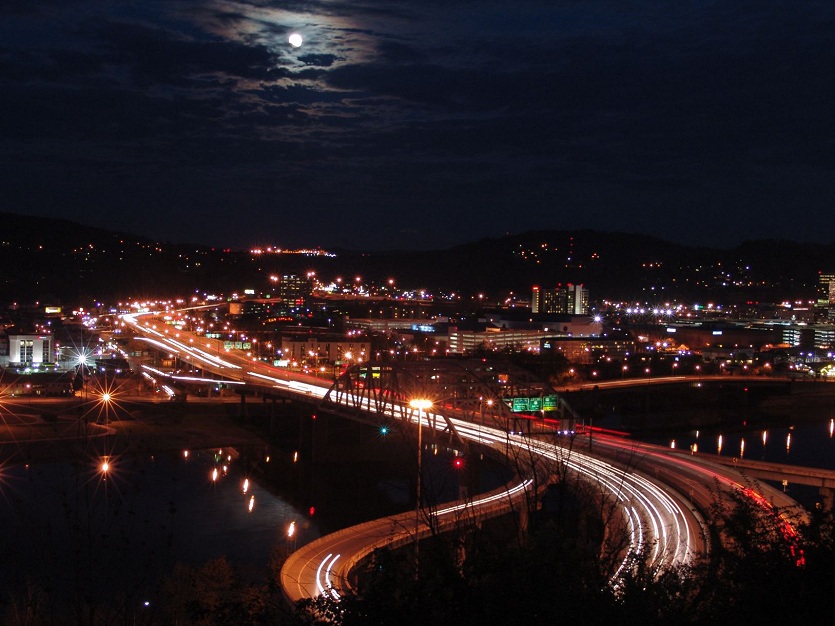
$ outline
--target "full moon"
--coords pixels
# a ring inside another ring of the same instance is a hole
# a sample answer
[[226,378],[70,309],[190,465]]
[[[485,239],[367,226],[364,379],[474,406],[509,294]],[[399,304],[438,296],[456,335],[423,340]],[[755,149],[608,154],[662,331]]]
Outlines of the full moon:
[[291,46],[296,48],[301,46],[303,42],[303,39],[301,35],[297,33],[294,33],[289,36],[288,41]]

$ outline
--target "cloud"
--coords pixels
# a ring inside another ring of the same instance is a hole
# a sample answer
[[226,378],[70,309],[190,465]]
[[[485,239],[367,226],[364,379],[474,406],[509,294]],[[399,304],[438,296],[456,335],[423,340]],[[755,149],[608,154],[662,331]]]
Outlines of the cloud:
[[[831,207],[835,92],[834,5],[812,0],[795,6],[774,0],[745,0],[733,3],[675,3],[641,0],[627,6],[604,0],[541,2],[393,0],[389,2],[333,0],[282,2],[208,0],[31,2],[23,10],[0,7],[0,93],[5,109],[0,121],[0,179],[7,207],[47,210],[96,205],[102,219],[128,219],[146,203],[163,205],[185,225],[193,215],[221,216],[230,205],[256,229],[282,198],[324,217],[315,227],[294,214],[286,219],[286,233],[338,236],[360,228],[352,212],[363,211],[387,229],[393,209],[418,212],[443,225],[443,238],[483,236],[486,230],[560,226],[570,215],[575,224],[657,224],[689,220],[693,211],[732,218],[762,207]],[[291,50],[285,37],[293,28],[304,32],[305,46]]]

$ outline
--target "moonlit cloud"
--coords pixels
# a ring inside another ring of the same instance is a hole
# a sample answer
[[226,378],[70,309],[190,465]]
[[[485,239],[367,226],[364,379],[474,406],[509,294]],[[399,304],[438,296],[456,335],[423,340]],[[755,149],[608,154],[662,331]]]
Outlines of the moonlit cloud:
[[[441,246],[505,232],[545,228],[590,228],[637,231],[694,242],[728,243],[759,236],[817,239],[834,227],[833,138],[835,6],[827,2],[784,3],[778,0],[671,3],[659,0],[566,2],[470,0],[334,0],[275,2],[264,0],[34,0],[0,7],[0,92],[6,114],[0,117],[0,185],[4,188],[1,210],[60,216],[160,237],[248,247],[254,237],[270,237],[271,243],[360,247]],[[301,48],[288,44],[292,31],[304,36]]]

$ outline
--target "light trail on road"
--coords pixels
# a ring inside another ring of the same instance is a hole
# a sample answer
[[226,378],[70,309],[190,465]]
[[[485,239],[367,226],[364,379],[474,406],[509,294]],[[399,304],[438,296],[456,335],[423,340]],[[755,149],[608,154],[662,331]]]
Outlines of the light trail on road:
[[[638,558],[645,558],[650,566],[658,570],[690,563],[696,556],[707,552],[710,547],[703,517],[689,502],[687,497],[671,486],[642,474],[633,467],[622,468],[594,456],[560,446],[556,441],[545,441],[454,418],[438,419],[442,413],[416,412],[408,407],[390,404],[380,411],[369,399],[352,397],[351,407],[417,425],[419,419],[422,427],[444,430],[448,421],[462,438],[504,452],[510,446],[564,467],[610,495],[618,505],[628,537],[628,544],[612,577],[613,582]],[[176,351],[180,357],[189,356],[207,365],[206,370],[229,378],[291,392],[307,400],[322,400],[331,388],[325,382],[284,370],[229,352],[221,359],[139,321],[139,313],[122,317],[140,335],[150,334],[155,343],[164,349]],[[347,584],[348,564],[357,564],[344,550],[335,548],[297,565],[298,569],[291,577],[296,580],[296,590],[284,590],[292,600],[338,590]],[[454,516],[464,510],[475,511],[480,507],[490,507],[495,501],[520,498],[530,486],[521,483],[489,500],[454,504],[434,512],[439,517]],[[701,482],[712,481],[717,470],[694,464],[687,472],[695,472]],[[730,484],[734,480],[725,478],[723,484]],[[630,444],[620,443],[620,451]],[[361,546],[353,545],[350,549],[361,550]],[[368,538],[365,543],[381,540]],[[340,543],[345,541],[340,530]]]

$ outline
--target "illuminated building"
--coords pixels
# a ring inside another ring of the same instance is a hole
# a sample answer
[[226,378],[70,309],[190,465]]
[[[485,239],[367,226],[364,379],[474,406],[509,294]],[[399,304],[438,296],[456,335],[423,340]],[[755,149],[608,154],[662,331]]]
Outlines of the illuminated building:
[[20,334],[8,333],[8,365],[22,367],[39,366],[43,364],[51,364],[55,361],[53,353],[53,337],[49,334]]
[[543,332],[536,330],[491,330],[485,331],[459,330],[455,328],[450,328],[448,339],[449,353],[454,354],[468,354],[480,349],[493,350],[499,350],[506,349],[539,351],[540,341],[543,337]]
[[835,273],[829,272],[819,272],[817,287],[817,294],[816,308],[820,311],[825,310],[827,318],[831,321],[835,318]]
[[589,291],[581,285],[574,285],[570,283],[564,286],[559,285],[554,289],[541,289],[537,286],[533,287],[532,298],[532,313],[579,315],[589,315]]
[[602,357],[610,357],[617,360],[623,360],[635,352],[635,342],[630,339],[609,339],[601,337],[555,337],[542,340],[540,350],[542,354],[558,353],[565,357],[568,361],[574,364],[592,364]]
[[817,305],[821,307],[826,307],[835,306],[835,273],[827,272],[819,272],[817,287]]
[[344,336],[328,335],[288,335],[280,337],[279,346],[283,359],[298,362],[306,362],[313,365],[342,362],[361,363],[369,360],[371,345],[369,341],[358,338],[349,338]]
[[311,289],[311,282],[309,278],[296,275],[282,275],[277,285],[276,299],[286,309],[300,308],[304,306],[306,298],[310,297]]

